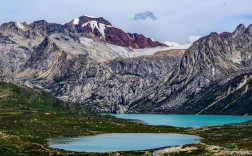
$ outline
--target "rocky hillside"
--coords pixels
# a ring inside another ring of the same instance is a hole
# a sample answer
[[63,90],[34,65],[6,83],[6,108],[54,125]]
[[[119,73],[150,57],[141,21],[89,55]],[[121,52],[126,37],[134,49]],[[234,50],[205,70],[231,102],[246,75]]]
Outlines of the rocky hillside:
[[[146,94],[140,97],[132,104],[132,111],[157,112],[180,113],[200,113],[223,114],[244,114],[251,113],[252,103],[248,93],[251,89],[249,82],[249,75],[245,75],[251,71],[252,35],[251,31],[252,25],[246,28],[242,25],[239,25],[235,31],[228,36],[224,36],[214,33],[200,39],[191,46],[184,54],[180,62],[179,67],[167,81],[163,82],[157,82],[158,90],[155,88],[151,88],[152,92],[157,91],[154,93],[155,98],[152,97],[153,94]],[[163,99],[160,101],[156,101],[159,99]],[[240,109],[236,110],[238,106]],[[245,92],[247,96],[244,96]],[[245,103],[239,103],[243,101]]]
[[[252,51],[252,26],[239,25],[234,32],[221,34],[213,33],[198,40],[188,50],[173,50],[168,47],[155,47],[163,45],[148,39],[141,35],[128,34],[110,25],[112,24],[103,18],[97,18],[82,16],[64,25],[49,23],[45,21],[37,21],[30,24],[13,22],[3,24],[0,28],[0,81],[17,83],[32,87],[40,88],[50,92],[62,100],[74,102],[88,106],[94,110],[106,112],[137,112],[158,113],[162,112],[173,113],[201,113],[224,114],[251,114],[251,86],[250,82],[252,70],[252,63],[251,59]],[[114,36],[111,41],[108,36]]]

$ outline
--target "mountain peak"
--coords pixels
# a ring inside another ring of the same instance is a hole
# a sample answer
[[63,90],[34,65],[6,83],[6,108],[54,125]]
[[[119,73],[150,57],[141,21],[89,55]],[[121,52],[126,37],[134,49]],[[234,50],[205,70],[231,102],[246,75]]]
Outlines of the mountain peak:
[[129,47],[138,49],[150,47],[166,46],[168,46],[164,44],[156,41],[152,41],[150,38],[148,38],[141,34],[133,33],[127,33],[122,30],[118,28],[112,27],[112,24],[108,21],[102,17],[83,16],[79,16],[81,17],[76,18],[64,26],[66,26],[72,32],[76,33],[80,36],[83,36],[88,37],[94,39],[94,38],[103,41],[116,45],[125,47]]
[[244,33],[252,35],[252,24],[251,24],[245,29]]
[[7,23],[3,23],[0,27],[2,29],[7,29],[15,27],[16,28],[23,30],[27,27],[27,24],[24,22],[9,22]]
[[233,39],[234,38],[242,34],[243,34],[244,30],[245,32],[246,26],[245,28],[244,24],[239,24],[235,30],[232,34]]
[[100,23],[106,25],[112,25],[111,23],[102,17],[98,17],[86,16],[81,16],[77,18],[76,17],[73,21],[72,20],[73,24],[77,25],[81,25],[85,24],[84,25],[88,23],[88,22],[95,21],[98,23]]
[[216,32],[211,32],[209,36],[218,36],[220,35]]

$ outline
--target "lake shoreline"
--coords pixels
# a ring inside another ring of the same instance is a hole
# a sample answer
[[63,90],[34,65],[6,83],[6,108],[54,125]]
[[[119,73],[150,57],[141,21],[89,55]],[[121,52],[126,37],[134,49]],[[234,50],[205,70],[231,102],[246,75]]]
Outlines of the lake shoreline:
[[139,121],[149,125],[153,125],[158,126],[156,125],[180,127],[189,128],[198,128],[206,126],[212,126],[228,124],[232,124],[244,122],[251,120],[252,120],[252,117],[248,116],[244,116],[224,115],[197,115],[189,114],[191,115],[185,114],[110,114],[110,115],[118,118],[136,121],[140,122]]
[[[138,128],[146,126],[149,127],[158,128],[154,131],[150,131],[147,133],[175,133],[175,134],[179,133],[183,134],[196,135],[201,137],[203,139],[199,140],[204,144],[207,144],[213,142],[211,141],[212,137],[215,141],[214,145],[215,144],[219,144],[219,142],[223,142],[222,136],[218,135],[223,132],[215,132],[216,130],[220,130],[228,128],[230,130],[224,133],[227,133],[232,137],[228,139],[234,138],[240,140],[231,136],[237,136],[237,131],[239,131],[243,134],[250,129],[252,130],[252,121],[249,121],[241,123],[232,124],[215,126],[211,126],[199,128],[186,128],[182,129],[178,127],[162,126],[156,126],[146,125],[139,123],[135,123],[135,122],[122,119],[114,119],[114,117],[110,118],[111,117],[105,117],[103,122],[113,119],[116,123],[120,122],[123,123],[136,124]],[[56,135],[53,137],[59,137],[59,136],[63,137],[84,136],[92,136],[97,134],[101,134],[112,133],[108,131],[103,131],[103,132],[95,130],[100,127],[96,127],[92,133],[87,133],[84,135],[77,134],[76,130],[68,134],[63,134],[68,131],[62,131],[61,135]],[[18,113],[13,113],[13,109],[10,113],[2,110],[2,114],[8,114],[8,118],[18,116],[22,116],[23,120],[24,120],[31,115],[32,118],[38,118],[36,111],[31,114],[27,113],[23,114],[22,111],[18,111]],[[152,153],[155,149],[151,149],[147,150],[134,151],[110,152],[103,154],[109,156],[118,153],[125,155],[131,155],[128,153],[134,153],[134,155],[141,155],[144,153]],[[67,151],[56,149],[50,148],[47,142],[43,147],[50,151],[56,151],[62,153],[72,153],[83,155],[90,155],[90,153],[82,152],[77,152]],[[116,132],[130,133],[134,131],[134,127],[131,131],[124,131],[120,130]],[[87,122],[81,122],[80,117],[77,116],[73,118],[76,121],[80,119],[79,124]],[[53,114],[45,116],[49,117],[54,117],[59,118],[57,114]],[[138,132],[142,133],[147,132],[145,127]],[[240,145],[237,147],[251,147],[245,144],[244,145]],[[31,133],[31,136],[42,136],[38,134]],[[48,122],[52,122],[56,119],[45,120]],[[243,137],[248,138],[251,136],[247,134]],[[224,141],[223,146],[226,146],[224,142],[231,142],[228,140]],[[61,125],[54,124],[53,128]],[[98,155],[98,153],[91,153],[91,155]],[[66,114],[62,114],[69,120]],[[5,134],[5,138],[9,136],[9,134]],[[45,139],[50,137],[41,137]],[[62,122],[63,126],[66,121]],[[6,115],[2,117],[2,119],[6,117]],[[99,125],[100,121],[95,125]],[[52,133],[51,129],[48,133]],[[235,139],[232,142],[236,143]],[[10,122],[9,120],[4,122]],[[199,146],[197,143],[195,146]],[[43,118],[45,117],[43,114]],[[69,123],[73,123],[72,121]],[[161,130],[164,129],[165,131]],[[19,135],[14,135],[17,136]]]
[[83,137],[81,136],[77,137],[65,138],[58,138],[48,139],[49,147],[53,148],[62,149],[70,151],[81,152],[104,153],[108,152],[131,151],[148,150],[152,150],[181,145],[188,144],[198,144],[202,138],[198,136],[188,134],[170,133],[103,133],[105,134],[100,134],[93,136],[87,136]]

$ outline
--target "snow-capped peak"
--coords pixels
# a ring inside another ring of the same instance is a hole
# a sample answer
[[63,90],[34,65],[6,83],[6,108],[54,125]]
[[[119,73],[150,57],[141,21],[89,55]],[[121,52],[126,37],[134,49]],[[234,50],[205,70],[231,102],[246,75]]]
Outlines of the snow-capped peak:
[[99,31],[103,38],[104,37],[105,39],[105,31],[106,27],[112,27],[111,23],[106,20],[102,17],[85,16],[81,16],[79,17],[74,19],[72,22],[74,25],[81,25],[83,27],[90,26],[93,32],[94,32],[95,28],[96,29]]
[[73,22],[73,24],[77,25],[78,23],[79,25],[79,18],[75,18]]

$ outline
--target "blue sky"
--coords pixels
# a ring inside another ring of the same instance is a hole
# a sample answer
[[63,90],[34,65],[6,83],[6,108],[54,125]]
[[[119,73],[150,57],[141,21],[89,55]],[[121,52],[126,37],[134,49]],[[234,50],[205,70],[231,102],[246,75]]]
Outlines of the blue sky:
[[141,33],[155,40],[164,41],[173,41],[181,43],[187,42],[189,36],[201,36],[206,35],[213,31],[217,32],[228,31],[233,31],[238,24],[242,23],[246,25],[252,23],[252,0],[67,0],[4,0],[0,0],[0,23],[12,21],[25,21],[29,23],[36,20],[44,19],[50,22],[65,23],[81,15],[101,16],[108,20],[116,27],[118,27],[128,32],[132,32]]

